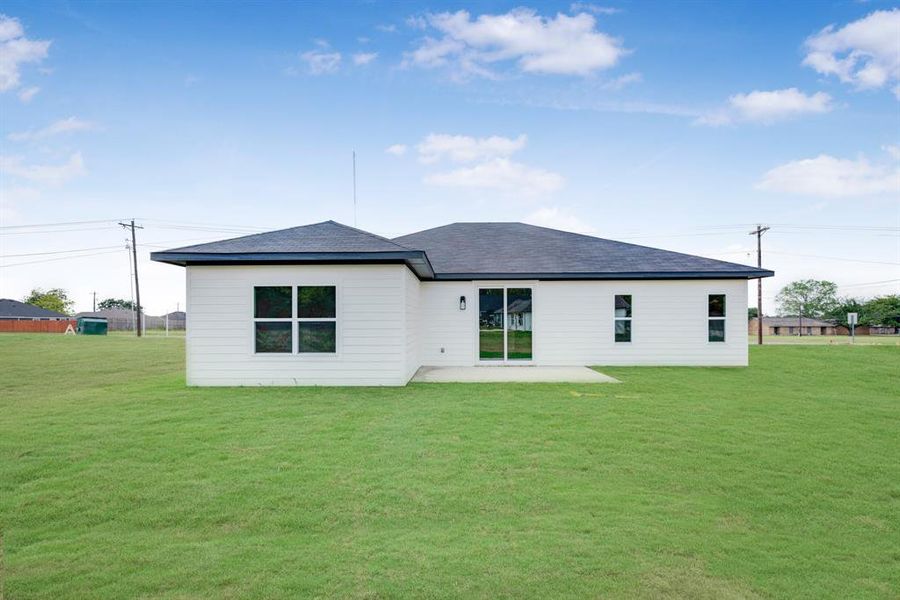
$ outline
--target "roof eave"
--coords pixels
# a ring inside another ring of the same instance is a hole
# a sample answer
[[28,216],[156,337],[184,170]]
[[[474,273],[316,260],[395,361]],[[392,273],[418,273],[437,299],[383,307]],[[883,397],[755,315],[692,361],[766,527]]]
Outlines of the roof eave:
[[435,275],[427,256],[423,251],[403,251],[355,252],[302,252],[298,253],[284,252],[218,253],[164,251],[151,253],[151,260],[179,266],[200,265],[272,264],[343,264],[382,263],[404,263],[421,279],[433,279]]
[[664,271],[642,272],[604,272],[582,273],[545,273],[540,272],[526,273],[439,273],[435,275],[435,280],[586,280],[670,280],[699,279],[756,279],[774,276],[774,272],[769,270],[756,270],[752,271],[688,271],[678,272]]

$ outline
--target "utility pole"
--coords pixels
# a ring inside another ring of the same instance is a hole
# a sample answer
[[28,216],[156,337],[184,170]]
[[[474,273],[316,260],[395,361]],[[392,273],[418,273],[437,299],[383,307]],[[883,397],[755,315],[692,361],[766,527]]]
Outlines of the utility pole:
[[93,299],[93,305],[92,312],[96,312],[96,291],[94,291],[93,293],[92,291]]
[[[757,305],[758,313],[757,317],[758,323],[758,345],[763,345],[763,320],[762,297],[762,279],[761,277],[757,279],[758,283],[758,292]],[[758,268],[762,268],[761,255],[761,237],[764,232],[771,228],[767,226],[757,225],[756,230],[750,232],[749,235],[757,235],[757,264]]]
[[136,238],[135,229],[144,229],[140,226],[136,226],[133,219],[128,223],[118,223],[125,228],[131,230],[131,247],[133,255],[135,292],[136,298],[136,309],[137,313],[136,326],[136,333],[137,337],[141,337],[142,333],[142,314],[139,285],[136,245]]

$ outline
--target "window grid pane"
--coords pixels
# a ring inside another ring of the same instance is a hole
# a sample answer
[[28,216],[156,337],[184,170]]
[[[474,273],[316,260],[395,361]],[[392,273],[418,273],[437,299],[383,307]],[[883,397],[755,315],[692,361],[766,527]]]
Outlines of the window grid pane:
[[291,318],[292,314],[291,305],[292,301],[291,296],[292,290],[290,286],[268,286],[266,287],[254,287],[254,318]]
[[617,318],[632,317],[632,295],[615,295],[615,315]]
[[725,319],[709,319],[708,340],[710,342],[725,342]]
[[631,342],[631,319],[617,319],[615,322],[615,342]]
[[336,290],[335,286],[299,286],[297,289],[298,318],[336,318]]
[[726,300],[724,294],[710,294],[708,298],[708,317],[726,317]]
[[300,321],[298,324],[298,353],[336,353],[336,323],[333,321]]
[[255,351],[258,353],[291,353],[292,343],[292,324],[289,320],[284,322],[280,321],[271,322],[267,321],[257,321],[255,324]]

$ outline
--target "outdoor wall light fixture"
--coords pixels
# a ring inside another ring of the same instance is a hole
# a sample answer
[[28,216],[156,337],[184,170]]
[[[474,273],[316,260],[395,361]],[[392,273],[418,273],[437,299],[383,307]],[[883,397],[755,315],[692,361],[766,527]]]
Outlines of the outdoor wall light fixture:
[[466,297],[464,296],[460,296],[459,303],[459,309],[462,311],[466,310]]

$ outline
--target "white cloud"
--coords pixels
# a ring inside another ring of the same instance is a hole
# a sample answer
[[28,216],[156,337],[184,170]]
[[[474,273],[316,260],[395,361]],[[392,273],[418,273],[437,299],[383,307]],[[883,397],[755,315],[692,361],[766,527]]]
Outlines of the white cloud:
[[888,194],[900,194],[900,164],[874,164],[861,156],[855,160],[838,158],[823,154],[814,158],[792,161],[776,167],[765,173],[757,185],[758,189],[796,194],[833,197],[843,197]]
[[564,178],[559,174],[542,169],[528,166],[511,160],[510,156],[525,147],[528,137],[523,134],[515,138],[492,136],[478,138],[469,136],[441,134],[429,134],[416,147],[421,164],[433,164],[442,161],[453,163],[477,163],[472,166],[448,171],[429,174],[423,179],[426,184],[443,186],[485,189],[515,193],[521,196],[535,196],[556,191],[564,185]]
[[882,150],[889,154],[894,160],[900,161],[900,146],[896,145],[882,145]]
[[564,178],[556,173],[537,168],[529,167],[506,158],[493,158],[472,167],[462,168],[447,172],[437,173],[426,176],[424,182],[431,185],[485,189],[514,193],[526,196],[533,196],[558,191],[564,184]]
[[313,75],[319,75],[332,73],[336,72],[340,65],[342,56],[339,52],[330,52],[326,50],[311,50],[301,54],[300,59],[305,62],[309,73]]
[[20,66],[25,63],[34,63],[39,62],[46,57],[51,41],[30,40],[25,37],[24,30],[19,20],[0,14],[0,93],[20,86]]
[[597,232],[596,228],[568,212],[557,207],[543,207],[532,213],[525,218],[524,222],[545,227],[578,233],[587,234],[592,234]]
[[396,25],[392,24],[380,24],[375,26],[378,31],[388,33],[396,33],[397,29]]
[[385,153],[391,154],[395,156],[403,156],[407,151],[407,146],[404,144],[394,144],[385,149]]
[[12,141],[30,141],[43,139],[54,136],[82,131],[87,131],[95,129],[95,124],[91,122],[82,120],[75,117],[69,117],[69,118],[57,121],[41,129],[10,133],[7,137]]
[[527,140],[527,136],[523,134],[514,139],[500,136],[492,136],[481,138],[459,135],[437,134],[429,134],[417,147],[420,162],[428,164],[437,162],[445,157],[454,162],[469,162],[500,157],[507,157],[525,147]]
[[595,29],[595,17],[585,12],[573,16],[558,14],[553,18],[539,16],[533,9],[519,8],[504,14],[494,15],[484,14],[472,19],[470,13],[463,10],[453,13],[430,14],[426,17],[429,26],[441,34],[440,38],[426,37],[414,51],[407,54],[403,64],[428,68],[451,66],[463,77],[473,75],[488,77],[495,76],[489,66],[506,61],[514,61],[519,70],[530,73],[585,75],[614,66],[628,52],[622,47],[621,41]]
[[642,82],[643,78],[642,74],[638,72],[631,72],[618,77],[604,83],[601,88],[614,91],[618,91],[629,85]]
[[696,120],[696,124],[716,126],[730,124],[737,121],[757,122],[767,124],[807,114],[820,114],[830,112],[833,108],[831,95],[823,92],[807,95],[795,88],[767,91],[754,91],[747,94],[736,94],[729,97],[727,106],[703,115]]
[[428,21],[424,16],[418,15],[414,15],[409,17],[405,20],[406,25],[412,29],[421,30],[426,30],[428,26]]
[[806,40],[807,55],[802,63],[825,75],[836,75],[842,82],[853,84],[859,89],[880,88],[892,82],[900,81],[900,9],[876,11],[861,19],[850,23],[839,29],[830,25]]
[[59,165],[32,165],[24,164],[19,156],[0,155],[0,173],[39,183],[53,185],[60,184],[72,178],[86,174],[82,157],[80,153],[73,153],[66,163]]
[[41,88],[34,86],[21,90],[18,94],[20,101],[27,104],[38,94]]
[[609,15],[617,14],[622,12],[622,9],[606,6],[601,6],[589,3],[581,2],[575,2],[570,5],[570,12],[576,13],[581,12],[589,12],[594,14]]
[[373,53],[357,53],[352,56],[352,58],[354,65],[361,66],[367,65],[376,59],[379,53],[371,52]]

